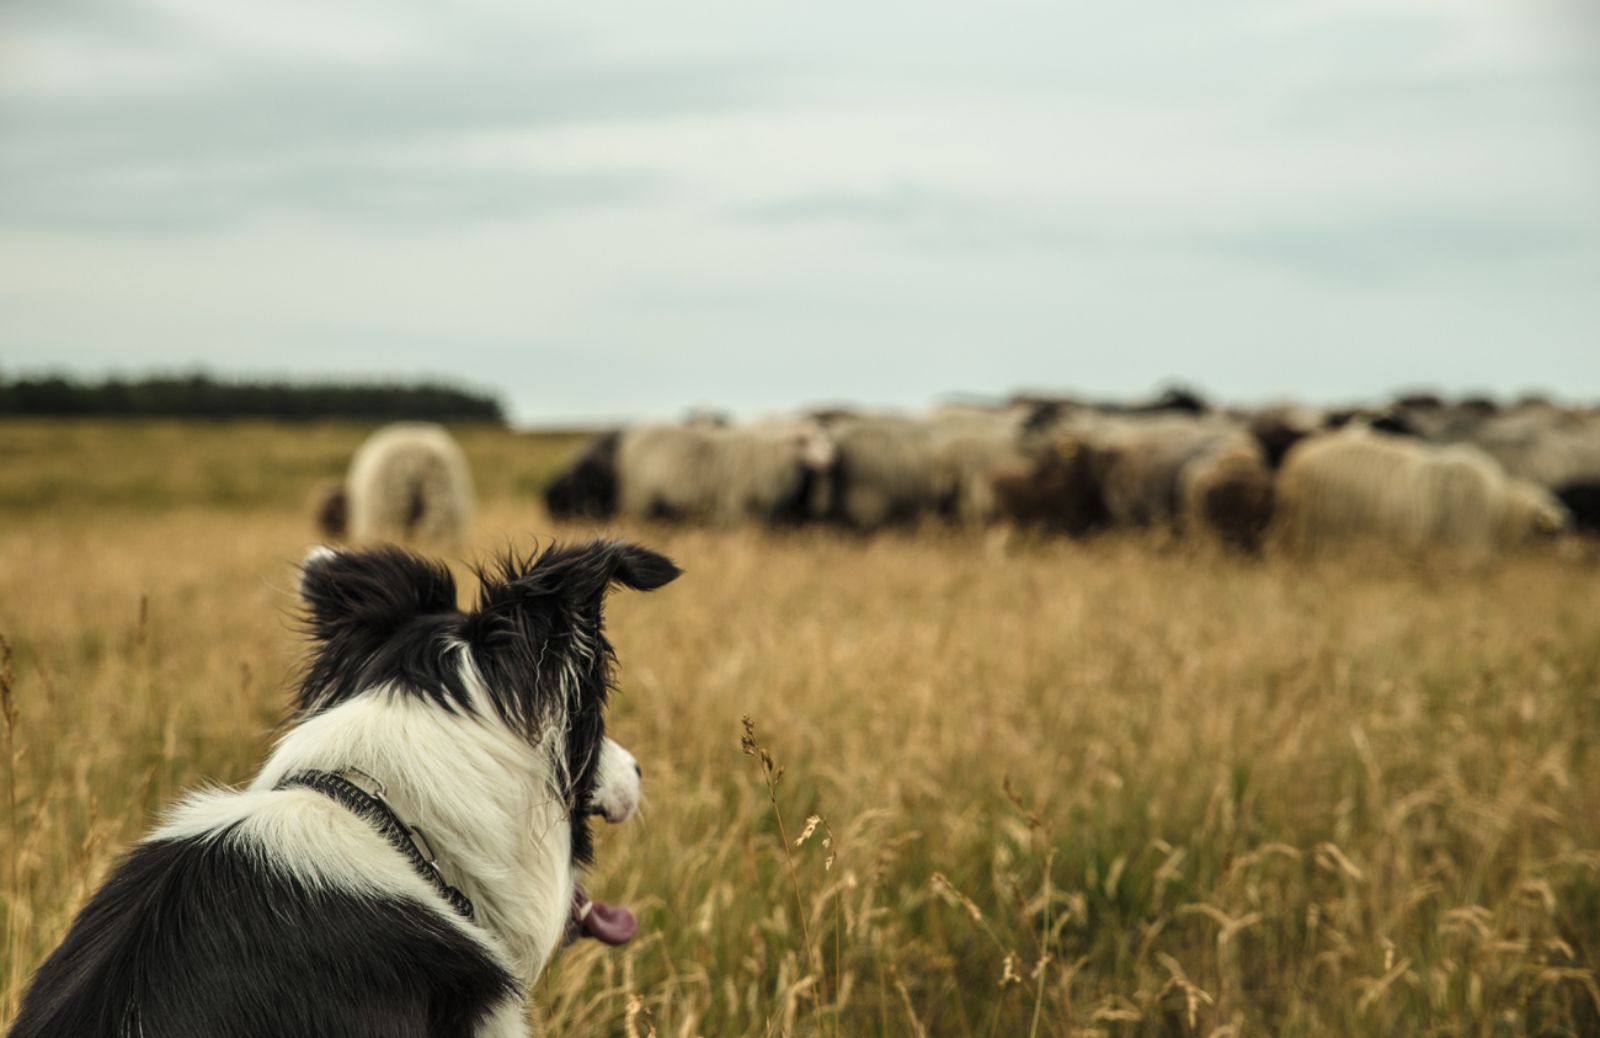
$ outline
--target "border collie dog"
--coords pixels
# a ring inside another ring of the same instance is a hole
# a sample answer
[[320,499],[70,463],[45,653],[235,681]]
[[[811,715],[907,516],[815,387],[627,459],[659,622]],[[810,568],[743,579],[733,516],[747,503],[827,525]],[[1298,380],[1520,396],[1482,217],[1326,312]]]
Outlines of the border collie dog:
[[606,736],[603,715],[614,657],[602,630],[602,599],[612,584],[647,591],[670,582],[680,571],[664,556],[621,541],[597,541],[525,558],[509,554],[483,570],[477,607],[463,613],[447,568],[395,548],[311,552],[299,579],[314,646],[290,725],[253,783],[243,790],[213,789],[192,794],[118,866],[37,973],[11,1033],[16,1038],[413,1038],[526,1036],[524,994],[562,942],[586,935],[617,945],[633,937],[632,913],[586,897],[576,874],[592,857],[590,815],[621,823],[639,804],[640,774],[635,758]]

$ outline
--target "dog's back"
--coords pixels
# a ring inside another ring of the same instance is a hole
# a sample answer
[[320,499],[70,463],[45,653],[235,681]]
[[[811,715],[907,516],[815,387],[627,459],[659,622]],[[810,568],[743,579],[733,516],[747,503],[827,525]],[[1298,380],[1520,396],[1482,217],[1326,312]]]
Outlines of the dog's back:
[[153,840],[136,847],[80,914],[63,943],[40,968],[11,1033],[12,1038],[217,1038],[262,1038],[297,1035],[337,1038],[471,1037],[486,1014],[515,991],[515,983],[476,941],[431,909],[407,898],[360,895],[301,880],[223,830],[192,837]]

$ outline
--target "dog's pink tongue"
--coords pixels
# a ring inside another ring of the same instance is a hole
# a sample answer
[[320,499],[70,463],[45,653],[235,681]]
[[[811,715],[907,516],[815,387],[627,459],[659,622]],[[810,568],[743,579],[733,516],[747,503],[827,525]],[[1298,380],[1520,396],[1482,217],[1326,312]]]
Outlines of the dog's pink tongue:
[[612,905],[599,901],[593,901],[582,925],[584,933],[608,945],[619,946],[628,942],[634,937],[637,929],[637,922],[633,913],[625,907]]
[[575,899],[573,915],[581,933],[612,946],[620,946],[631,940],[637,931],[637,921],[633,913],[625,907],[611,905],[602,901],[589,899],[580,890]]

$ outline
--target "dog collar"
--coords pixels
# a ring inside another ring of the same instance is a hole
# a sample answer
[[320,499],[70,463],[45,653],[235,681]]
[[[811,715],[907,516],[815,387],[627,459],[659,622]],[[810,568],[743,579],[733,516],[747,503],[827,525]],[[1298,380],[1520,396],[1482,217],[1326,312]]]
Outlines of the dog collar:
[[471,901],[462,892],[445,881],[430,844],[420,828],[403,822],[383,797],[385,790],[381,782],[359,769],[347,768],[337,771],[306,770],[289,775],[275,786],[276,791],[303,786],[329,797],[366,821],[408,860],[413,867],[457,913],[469,920],[473,919],[474,909]]

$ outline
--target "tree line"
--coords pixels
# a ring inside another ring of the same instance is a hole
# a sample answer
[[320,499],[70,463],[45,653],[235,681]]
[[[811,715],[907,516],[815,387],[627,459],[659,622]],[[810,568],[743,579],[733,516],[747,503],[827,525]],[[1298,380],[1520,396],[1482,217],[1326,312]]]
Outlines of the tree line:
[[223,420],[237,418],[395,420],[399,419],[505,421],[499,399],[441,383],[230,381],[199,374],[88,382],[58,375],[9,379],[0,373],[0,417],[151,417]]

